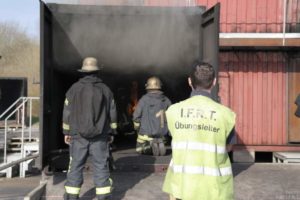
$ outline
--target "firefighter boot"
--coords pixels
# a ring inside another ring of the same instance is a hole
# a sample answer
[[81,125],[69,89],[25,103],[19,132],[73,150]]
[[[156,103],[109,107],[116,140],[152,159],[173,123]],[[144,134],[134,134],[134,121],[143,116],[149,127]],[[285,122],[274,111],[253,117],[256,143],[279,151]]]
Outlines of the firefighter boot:
[[157,138],[153,139],[151,146],[153,155],[155,156],[159,156],[160,153],[159,148],[159,144],[157,139],[155,139]]
[[165,145],[163,139],[159,139],[158,144],[159,151],[159,155],[162,156],[166,155],[166,150]]
[[97,199],[100,200],[111,200],[112,199],[111,194],[106,194],[108,195],[97,195]]
[[64,200],[78,200],[79,199],[79,195],[77,195],[65,193],[64,196]]

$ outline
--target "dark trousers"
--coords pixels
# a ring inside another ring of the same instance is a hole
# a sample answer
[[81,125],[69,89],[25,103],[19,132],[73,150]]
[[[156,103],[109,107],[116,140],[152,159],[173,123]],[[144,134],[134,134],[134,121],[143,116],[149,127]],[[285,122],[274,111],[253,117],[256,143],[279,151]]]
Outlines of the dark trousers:
[[73,191],[79,188],[78,193],[79,197],[79,191],[83,182],[83,172],[84,166],[89,155],[91,156],[93,165],[93,173],[94,183],[96,187],[96,194],[99,200],[110,195],[112,182],[111,184],[108,162],[109,152],[109,147],[107,139],[99,138],[90,139],[86,139],[78,135],[72,137],[70,148],[70,164],[67,176],[67,181],[65,185],[67,194],[69,190],[76,195]]

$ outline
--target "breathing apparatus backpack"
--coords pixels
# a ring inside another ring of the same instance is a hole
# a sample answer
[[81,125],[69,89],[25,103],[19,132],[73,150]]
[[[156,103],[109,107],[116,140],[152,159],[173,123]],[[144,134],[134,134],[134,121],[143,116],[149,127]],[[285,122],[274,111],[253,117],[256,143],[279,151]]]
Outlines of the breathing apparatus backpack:
[[87,138],[92,138],[96,136],[101,134],[105,125],[106,119],[104,119],[108,116],[102,114],[102,112],[106,112],[106,108],[104,97],[102,90],[101,84],[85,83],[79,83],[80,85],[74,95],[72,99],[70,120],[70,124],[74,127],[74,131],[78,132],[82,137]]

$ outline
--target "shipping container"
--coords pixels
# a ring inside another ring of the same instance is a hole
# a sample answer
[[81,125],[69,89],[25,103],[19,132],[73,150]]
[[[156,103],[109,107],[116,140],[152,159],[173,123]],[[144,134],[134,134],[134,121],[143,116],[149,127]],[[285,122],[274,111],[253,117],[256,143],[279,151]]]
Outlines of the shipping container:
[[[88,5],[123,5],[125,4],[135,6],[204,6],[208,9],[217,3],[221,3],[220,18],[220,32],[225,33],[277,33],[283,33],[284,22],[285,20],[286,32],[289,33],[300,33],[300,19],[299,15],[300,11],[300,0],[129,0],[73,0],[68,2]],[[286,14],[286,18],[284,18],[284,11]]]
[[[57,4],[41,2],[41,82],[40,156],[39,168],[43,168],[48,163],[52,153],[65,148],[61,125],[62,112],[65,92],[80,76],[75,71],[81,67],[83,58],[90,56],[96,57],[103,66],[100,76],[115,94],[118,99],[122,93],[135,94],[131,92],[134,85],[138,85],[139,91],[143,90],[146,79],[151,75],[158,75],[163,81],[165,93],[175,102],[188,97],[189,93],[187,82],[188,67],[196,60],[201,60],[211,63],[218,72],[219,10],[219,4],[206,11],[204,7],[195,6],[185,7],[181,5],[169,4],[150,4],[157,1],[148,0],[142,5],[122,5],[128,1],[109,1],[110,5],[97,5],[96,1],[80,1],[76,4]],[[214,94],[217,95],[217,87]]]
[[[198,5],[210,7],[212,5],[218,2],[221,4],[220,19],[220,32],[225,33],[244,33],[248,32],[255,33],[282,33],[284,26],[286,27],[285,31],[288,33],[300,33],[300,19],[299,15],[300,11],[300,0],[193,0],[194,3]],[[284,13],[286,13],[286,18],[284,18]]]
[[237,116],[236,128],[237,140],[236,149],[242,149],[246,148],[255,151],[300,151],[300,136],[299,132],[300,128],[300,118],[295,117],[296,106],[294,102],[298,94],[300,94],[299,55],[296,51],[285,52],[279,51],[241,51],[236,51],[220,52],[220,69],[219,78],[221,102],[230,107],[236,112]]

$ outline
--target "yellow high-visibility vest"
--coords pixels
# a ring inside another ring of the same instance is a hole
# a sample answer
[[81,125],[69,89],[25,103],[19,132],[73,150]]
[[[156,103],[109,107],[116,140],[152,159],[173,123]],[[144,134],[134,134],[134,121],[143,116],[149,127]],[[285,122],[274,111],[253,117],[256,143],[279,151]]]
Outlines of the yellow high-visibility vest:
[[163,186],[163,190],[176,198],[184,200],[233,200],[233,178],[230,160],[226,150],[226,140],[234,126],[235,122],[235,113],[228,108],[215,102],[207,96],[197,95],[171,106],[166,112],[167,121],[169,130],[172,136],[172,159],[167,172]]

